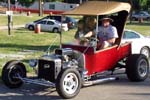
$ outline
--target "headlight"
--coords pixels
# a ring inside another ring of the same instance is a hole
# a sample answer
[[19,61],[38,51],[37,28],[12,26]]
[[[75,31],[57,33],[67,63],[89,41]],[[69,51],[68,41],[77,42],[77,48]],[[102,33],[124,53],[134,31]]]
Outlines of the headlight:
[[32,67],[36,67],[38,62],[37,59],[32,59],[30,60],[29,61],[29,66]]

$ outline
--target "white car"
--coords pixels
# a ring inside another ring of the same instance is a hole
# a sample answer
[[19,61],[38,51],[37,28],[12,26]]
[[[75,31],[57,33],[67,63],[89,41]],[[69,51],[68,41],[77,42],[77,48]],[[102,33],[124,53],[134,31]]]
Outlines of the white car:
[[150,56],[150,38],[146,37],[145,37],[139,33],[131,30],[125,30],[124,35],[122,41],[122,43],[128,42],[132,42],[132,53],[135,54],[141,53],[145,55],[149,58]]
[[[41,20],[37,22],[32,22],[25,25],[25,29],[26,28],[30,30],[34,30],[35,29],[35,25],[40,24],[41,30],[42,31],[48,31],[55,32],[56,33],[61,31],[61,23],[55,20],[49,19],[44,19],[42,20]],[[68,27],[67,23],[63,23],[62,26],[62,30],[64,31],[68,31]]]

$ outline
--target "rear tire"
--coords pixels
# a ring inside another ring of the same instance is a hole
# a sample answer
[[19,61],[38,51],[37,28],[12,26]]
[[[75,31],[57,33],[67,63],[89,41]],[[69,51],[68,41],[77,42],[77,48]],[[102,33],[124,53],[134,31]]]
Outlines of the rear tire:
[[126,63],[126,73],[129,80],[135,82],[143,81],[148,77],[149,71],[149,64],[148,60],[145,55],[141,54],[135,54],[130,56],[129,56]]
[[80,92],[81,84],[81,77],[79,73],[76,69],[70,68],[66,68],[68,69],[63,69],[65,70],[61,71],[56,81],[56,89],[58,93],[61,97],[65,99],[69,99],[74,97]]
[[53,33],[58,33],[59,31],[59,29],[58,28],[54,28],[53,31]]
[[16,78],[18,74],[22,77],[26,77],[26,69],[23,63],[22,63],[18,61],[9,61],[11,62],[7,62],[3,68],[2,71],[2,79],[5,85],[10,88],[16,88],[20,87],[23,83],[20,79]]

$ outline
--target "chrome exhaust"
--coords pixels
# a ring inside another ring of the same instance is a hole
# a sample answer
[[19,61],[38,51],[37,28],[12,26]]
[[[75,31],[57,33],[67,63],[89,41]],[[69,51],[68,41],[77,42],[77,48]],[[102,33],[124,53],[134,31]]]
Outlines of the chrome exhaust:
[[23,81],[24,83],[33,84],[39,85],[46,86],[50,87],[55,88],[55,84],[49,81],[47,81],[43,79],[33,79],[27,78],[23,78],[19,76],[17,78]]
[[99,79],[91,81],[85,81],[83,84],[83,86],[86,86],[84,87],[94,85],[101,83],[107,82],[110,81],[117,80],[117,78],[115,77],[110,77],[108,78]]

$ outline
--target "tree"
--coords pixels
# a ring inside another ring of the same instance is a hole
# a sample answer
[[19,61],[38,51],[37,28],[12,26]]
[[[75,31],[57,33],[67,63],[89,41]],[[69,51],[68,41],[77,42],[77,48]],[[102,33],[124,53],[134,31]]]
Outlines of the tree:
[[[36,1],[37,0],[18,0],[19,3],[24,6],[28,7]],[[15,0],[11,0],[13,1]]]

